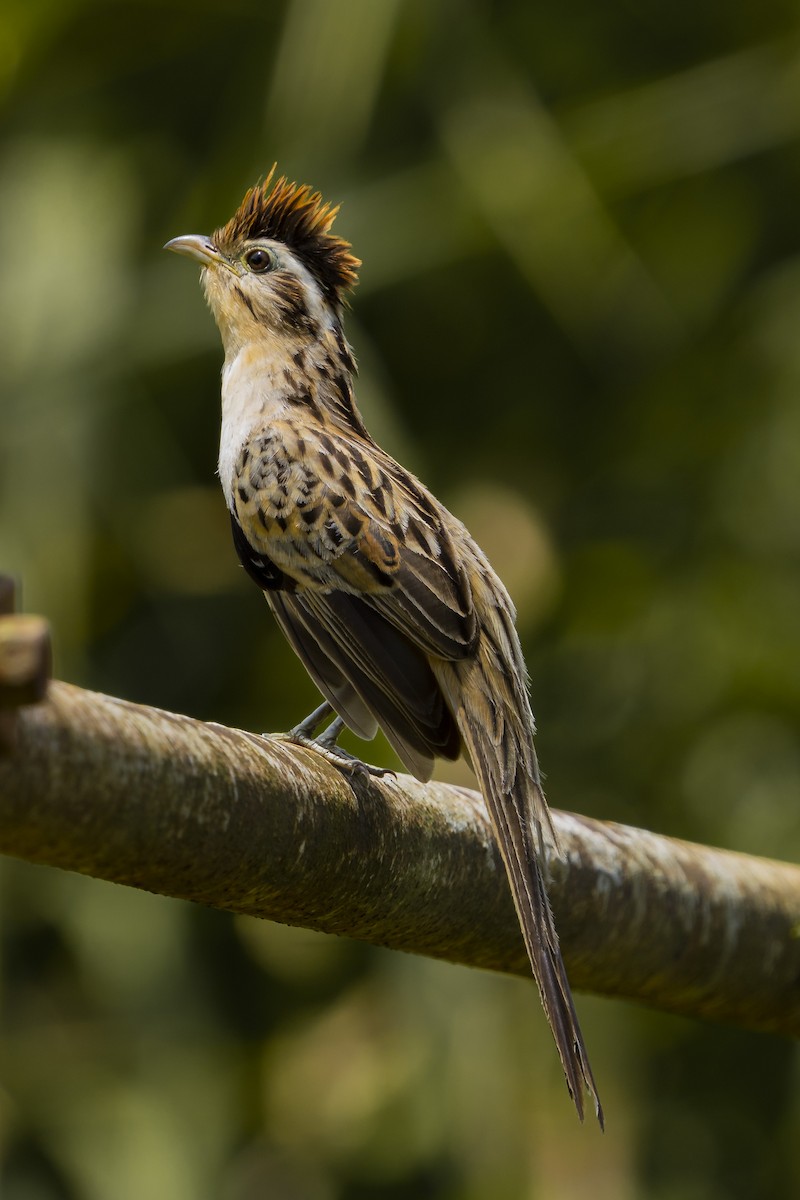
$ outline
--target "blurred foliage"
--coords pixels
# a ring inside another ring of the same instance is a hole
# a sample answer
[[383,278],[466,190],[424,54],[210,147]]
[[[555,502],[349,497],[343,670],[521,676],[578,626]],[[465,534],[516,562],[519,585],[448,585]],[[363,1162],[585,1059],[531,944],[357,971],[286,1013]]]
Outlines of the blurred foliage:
[[[800,32],[795,5],[527,3],[522,0],[194,0],[6,0],[0,26],[0,353],[3,362],[0,449],[0,566],[23,580],[26,607],[53,619],[60,677],[129,698],[255,729],[287,727],[315,703],[314,691],[234,559],[215,470],[220,344],[189,267],[159,251],[166,238],[215,226],[272,162],[344,203],[338,226],[365,261],[348,328],[361,363],[359,397],[370,428],[467,520],[516,595],[541,728],[539,742],[554,804],[755,853],[800,857]],[[183,905],[7,861],[2,866],[4,966],[0,1109],[7,1200],[193,1200],[564,1197],[759,1200],[800,1194],[798,1057],[790,1044],[590,999],[579,1001],[608,1117],[608,1134],[577,1126],[531,986]]]

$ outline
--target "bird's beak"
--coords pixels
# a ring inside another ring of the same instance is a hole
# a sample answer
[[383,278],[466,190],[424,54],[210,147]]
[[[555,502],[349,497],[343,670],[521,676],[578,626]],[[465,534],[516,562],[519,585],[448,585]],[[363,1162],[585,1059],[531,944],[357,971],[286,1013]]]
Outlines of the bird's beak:
[[183,235],[170,240],[165,244],[164,249],[192,258],[200,262],[203,266],[218,265],[233,269],[230,263],[218,250],[212,241],[206,235]]

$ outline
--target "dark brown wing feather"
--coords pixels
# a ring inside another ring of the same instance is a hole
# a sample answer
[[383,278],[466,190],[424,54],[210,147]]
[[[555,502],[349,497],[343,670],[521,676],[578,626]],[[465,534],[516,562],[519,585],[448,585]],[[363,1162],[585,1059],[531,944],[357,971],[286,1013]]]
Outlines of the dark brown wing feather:
[[342,537],[335,556],[328,561],[338,576],[343,590],[357,589],[372,606],[380,610],[391,624],[403,631],[411,642],[427,653],[449,660],[468,657],[474,650],[477,637],[477,620],[468,576],[458,559],[450,538],[442,527],[429,533],[435,549],[414,548],[405,542],[403,528],[365,512],[366,501],[337,508],[336,518],[340,528],[357,527],[359,514],[363,522],[356,536]]
[[319,641],[303,620],[295,605],[290,603],[286,595],[274,590],[264,593],[281,630],[321,692],[356,735],[366,740],[372,739],[377,732],[378,721],[353,686],[329,656],[324,651]]
[[268,597],[276,613],[276,600],[282,611],[281,626],[292,625],[291,643],[324,694],[347,721],[347,713],[336,690],[336,681],[344,679],[360,702],[377,721],[409,770],[422,780],[430,778],[435,757],[457,758],[462,740],[428,660],[404,635],[361,597],[341,592],[324,593],[308,591]]
[[393,586],[389,594],[381,593],[368,596],[368,601],[417,646],[425,652],[450,661],[468,657],[474,650],[478,634],[477,624],[468,577],[452,560],[447,567],[444,561],[402,546],[399,552],[399,567],[393,578]]

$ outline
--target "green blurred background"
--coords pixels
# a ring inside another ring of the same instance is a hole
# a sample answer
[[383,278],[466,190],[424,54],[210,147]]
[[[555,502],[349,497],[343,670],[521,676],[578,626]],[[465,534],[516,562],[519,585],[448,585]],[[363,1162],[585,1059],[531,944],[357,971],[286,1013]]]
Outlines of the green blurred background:
[[[52,619],[59,677],[115,695],[257,730],[287,727],[315,704],[314,690],[236,562],[215,477],[220,346],[191,267],[160,251],[167,238],[216,226],[272,163],[343,204],[338,226],[365,261],[347,330],[361,363],[359,399],[371,430],[468,522],[517,600],[553,804],[753,853],[800,858],[800,30],[796,5],[774,0],[755,5],[505,0],[195,0],[191,3],[6,0],[0,27],[0,362],[0,567],[22,579],[25,606]],[[577,1125],[531,985],[207,910],[5,860],[2,864],[3,995],[0,1106],[3,1196],[13,1200],[349,1200],[573,1198],[672,1200],[795,1197],[800,1194],[799,1059],[790,1042],[662,1016],[624,1003],[578,998],[607,1113],[608,1133]]]

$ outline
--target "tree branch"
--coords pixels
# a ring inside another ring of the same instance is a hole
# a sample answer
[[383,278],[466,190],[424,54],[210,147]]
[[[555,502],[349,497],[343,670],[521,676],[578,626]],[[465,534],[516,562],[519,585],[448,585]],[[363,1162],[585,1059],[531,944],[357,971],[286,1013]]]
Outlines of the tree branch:
[[[356,781],[355,787],[313,751],[54,683],[44,703],[18,710],[15,750],[0,760],[0,853],[218,907],[476,966],[528,975],[528,966],[501,862],[478,794],[443,784],[422,785],[408,778]],[[672,1012],[718,1019],[749,1027],[800,1035],[800,868],[669,839],[639,830],[558,812],[554,815],[567,858],[551,862],[551,893],[570,977],[578,989],[632,998]]]

